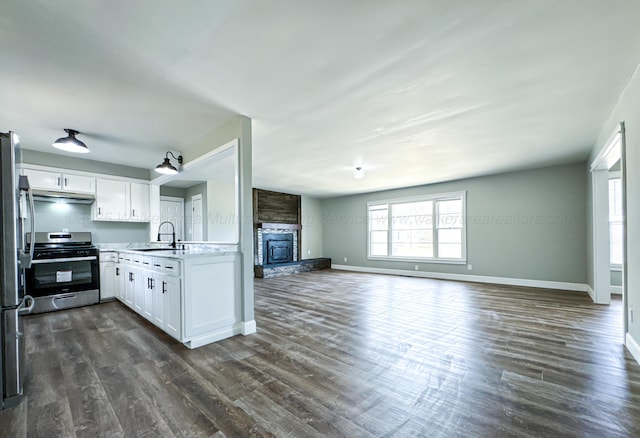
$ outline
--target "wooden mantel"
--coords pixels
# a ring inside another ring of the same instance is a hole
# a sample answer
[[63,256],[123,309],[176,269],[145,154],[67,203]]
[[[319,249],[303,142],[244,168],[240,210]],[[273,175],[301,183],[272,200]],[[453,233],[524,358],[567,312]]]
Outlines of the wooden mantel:
[[303,225],[297,224],[272,223],[256,223],[254,228],[271,229],[280,229],[289,230],[287,229],[296,230],[301,230]]

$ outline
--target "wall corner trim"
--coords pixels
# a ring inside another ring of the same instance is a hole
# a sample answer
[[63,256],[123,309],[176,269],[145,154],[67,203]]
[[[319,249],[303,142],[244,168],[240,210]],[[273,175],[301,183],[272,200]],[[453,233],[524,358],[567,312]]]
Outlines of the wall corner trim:
[[629,332],[627,332],[625,338],[625,345],[629,351],[636,361],[636,362],[640,364],[640,345]]
[[581,292],[588,292],[588,285],[580,283],[550,281],[512,278],[472,275],[418,271],[363,267],[332,264],[332,269],[349,271],[407,276],[436,279],[494,284],[563,290]]
[[240,333],[245,336],[246,336],[250,334],[256,333],[257,329],[256,323],[254,319],[250,321],[242,322],[241,324],[241,328]]
[[595,303],[596,301],[595,291],[593,290],[589,284],[586,284],[586,290],[593,302]]

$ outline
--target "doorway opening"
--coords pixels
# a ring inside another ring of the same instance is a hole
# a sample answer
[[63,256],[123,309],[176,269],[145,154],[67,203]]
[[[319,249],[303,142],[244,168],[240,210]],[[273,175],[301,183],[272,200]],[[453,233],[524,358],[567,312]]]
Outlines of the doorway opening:
[[594,303],[610,305],[612,292],[622,294],[622,306],[624,310],[623,321],[624,334],[627,330],[627,326],[626,271],[626,228],[625,151],[624,123],[621,123],[607,144],[594,160],[591,165],[593,200],[593,281],[594,289],[589,291]]
[[[179,197],[160,196],[160,223],[167,221],[171,222],[175,227],[176,241],[186,241],[184,231],[184,199]],[[168,236],[161,236],[161,240],[170,241],[172,237]]]

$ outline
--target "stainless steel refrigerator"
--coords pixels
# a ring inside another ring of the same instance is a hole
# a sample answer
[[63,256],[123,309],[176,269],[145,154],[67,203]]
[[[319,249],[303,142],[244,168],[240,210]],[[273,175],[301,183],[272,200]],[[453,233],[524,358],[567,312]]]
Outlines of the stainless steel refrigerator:
[[16,168],[16,159],[19,154],[17,143],[17,136],[12,132],[0,134],[0,210],[2,214],[0,222],[0,301],[1,342],[0,355],[2,366],[0,374],[0,382],[2,390],[1,409],[12,406],[19,402],[23,391],[23,383],[25,372],[25,354],[22,315],[30,312],[33,305],[33,299],[24,293],[24,270],[30,266],[32,255],[26,252],[24,228],[26,224],[30,224],[31,231],[35,231],[33,199],[27,177],[18,175]]

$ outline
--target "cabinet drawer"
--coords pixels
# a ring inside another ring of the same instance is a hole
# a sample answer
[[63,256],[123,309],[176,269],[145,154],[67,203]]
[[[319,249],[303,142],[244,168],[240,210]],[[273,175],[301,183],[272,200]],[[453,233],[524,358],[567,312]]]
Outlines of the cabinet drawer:
[[152,269],[153,267],[153,259],[150,257],[143,257],[141,263],[145,269]]
[[113,262],[118,261],[118,255],[116,252],[108,251],[106,252],[101,252],[99,253],[99,257],[101,262]]
[[153,269],[157,271],[178,276],[180,275],[180,261],[176,260],[161,258],[153,258]]

